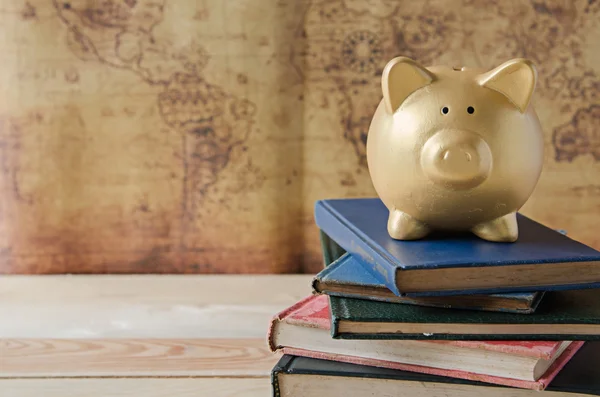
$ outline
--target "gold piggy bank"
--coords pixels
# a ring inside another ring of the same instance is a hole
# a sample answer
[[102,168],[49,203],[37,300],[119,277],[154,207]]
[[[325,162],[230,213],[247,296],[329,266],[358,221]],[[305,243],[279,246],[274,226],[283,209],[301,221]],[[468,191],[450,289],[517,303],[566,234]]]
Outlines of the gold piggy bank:
[[532,193],[541,173],[543,161],[543,135],[539,120],[530,102],[537,81],[537,73],[533,64],[526,59],[513,59],[491,70],[437,66],[425,68],[409,58],[397,57],[390,61],[383,70],[382,81],[383,98],[373,117],[367,137],[367,161],[370,175],[376,192],[390,212],[387,227],[390,237],[400,240],[420,239],[434,230],[456,230],[469,231],[488,241],[513,242],[519,237],[516,213]]

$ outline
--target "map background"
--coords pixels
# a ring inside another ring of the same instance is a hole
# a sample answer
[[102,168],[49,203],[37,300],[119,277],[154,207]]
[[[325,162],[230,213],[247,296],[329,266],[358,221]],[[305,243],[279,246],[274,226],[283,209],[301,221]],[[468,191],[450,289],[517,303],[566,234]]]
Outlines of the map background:
[[380,98],[380,72],[388,59],[403,54],[423,63],[493,67],[513,57],[528,57],[538,65],[539,81],[533,102],[545,132],[546,158],[541,181],[521,212],[549,226],[568,230],[569,236],[600,249],[597,227],[600,219],[600,3],[593,1],[448,1],[264,0],[206,1],[112,0],[32,1],[0,0],[0,49],[3,55],[0,82],[0,273],[257,273],[316,272],[321,266],[319,240],[312,216],[314,201],[321,198],[374,196],[364,157],[364,143],[371,116]]

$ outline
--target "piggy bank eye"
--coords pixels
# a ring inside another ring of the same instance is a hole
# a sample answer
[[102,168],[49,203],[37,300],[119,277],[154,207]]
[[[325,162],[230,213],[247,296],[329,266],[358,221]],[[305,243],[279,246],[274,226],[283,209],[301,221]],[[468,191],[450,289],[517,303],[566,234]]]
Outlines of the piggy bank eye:
[[449,108],[447,107],[443,107],[441,110],[442,114],[448,114],[449,110]]
[[467,112],[470,114],[473,114],[475,110],[472,106],[470,106],[467,108]]

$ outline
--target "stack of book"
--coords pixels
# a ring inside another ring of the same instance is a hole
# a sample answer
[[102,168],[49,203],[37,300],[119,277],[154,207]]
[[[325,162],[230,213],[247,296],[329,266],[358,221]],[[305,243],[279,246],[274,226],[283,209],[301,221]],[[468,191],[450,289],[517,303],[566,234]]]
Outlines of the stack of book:
[[543,391],[553,396],[600,395],[600,252],[522,215],[518,215],[519,239],[513,243],[488,242],[469,234],[438,233],[416,241],[392,240],[386,232],[388,211],[378,198],[320,200],[315,206],[315,221],[320,230],[325,267],[312,281],[313,294],[273,317],[268,333],[268,342],[272,352],[283,352],[282,357],[272,371],[273,396],[447,396],[519,396]]

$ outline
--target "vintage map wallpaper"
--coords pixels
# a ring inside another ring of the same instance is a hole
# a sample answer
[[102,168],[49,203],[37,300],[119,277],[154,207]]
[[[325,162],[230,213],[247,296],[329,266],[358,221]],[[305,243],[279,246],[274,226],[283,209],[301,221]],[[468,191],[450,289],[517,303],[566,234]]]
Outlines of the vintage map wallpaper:
[[236,272],[252,273],[315,272],[322,266],[317,231],[312,218],[313,202],[319,198],[374,196],[365,162],[365,138],[372,114],[380,98],[380,70],[395,55],[407,55],[426,65],[438,63],[492,68],[513,57],[528,57],[538,65],[539,77],[534,103],[547,136],[545,169],[536,191],[521,212],[552,227],[567,229],[571,236],[600,250],[600,1],[367,0],[0,0],[0,273],[178,272],[195,273]]

